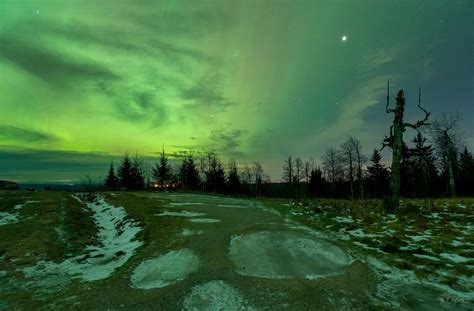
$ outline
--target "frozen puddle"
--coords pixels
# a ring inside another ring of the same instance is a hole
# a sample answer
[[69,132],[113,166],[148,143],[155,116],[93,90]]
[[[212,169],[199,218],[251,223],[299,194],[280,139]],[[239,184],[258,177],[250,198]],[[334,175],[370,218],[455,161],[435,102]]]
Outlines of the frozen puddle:
[[167,216],[186,217],[197,217],[204,216],[207,214],[203,213],[199,213],[187,211],[174,212],[170,211],[165,211],[159,214],[156,214],[156,216]]
[[198,270],[200,264],[199,257],[190,250],[185,248],[177,251],[171,251],[161,256],[144,261],[135,268],[131,277],[132,287],[136,288],[145,289],[161,288],[182,280],[192,273]]
[[226,204],[219,204],[216,206],[226,208],[248,208],[247,206],[243,205]]
[[214,223],[222,221],[218,219],[201,218],[196,218],[188,220],[195,223]]
[[264,231],[238,236],[232,237],[229,249],[229,256],[233,262],[238,273],[242,275],[278,279],[284,279],[298,277],[312,279],[338,274],[343,272],[343,268],[349,265],[352,261],[351,257],[345,253],[338,247],[329,243],[324,240],[317,240],[304,234],[289,232],[270,232]]
[[[105,202],[104,198],[99,198],[93,203],[87,203],[87,207],[93,211],[93,218],[98,230],[97,237],[100,245],[91,245],[86,248],[87,253],[75,257],[69,258],[59,263],[55,263],[51,261],[41,261],[35,266],[27,267],[22,270],[26,277],[33,277],[42,279],[39,283],[46,285],[59,285],[71,278],[80,278],[86,281],[94,281],[104,279],[108,277],[118,268],[127,262],[137,248],[141,246],[143,242],[135,240],[135,236],[141,229],[133,220],[127,219],[127,213],[123,207],[116,207]],[[82,202],[78,197],[74,197],[78,200]]]
[[211,281],[202,285],[194,286],[190,294],[184,299],[183,309],[191,311],[198,310],[208,311],[223,310],[235,311],[254,310],[239,294],[237,290],[223,281],[220,280],[216,281]]

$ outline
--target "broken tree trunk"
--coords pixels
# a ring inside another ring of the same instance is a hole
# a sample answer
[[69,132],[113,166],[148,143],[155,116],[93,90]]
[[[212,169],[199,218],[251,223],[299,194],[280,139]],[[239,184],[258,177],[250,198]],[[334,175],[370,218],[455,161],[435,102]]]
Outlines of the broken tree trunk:
[[399,91],[396,98],[397,104],[395,109],[389,109],[389,82],[387,85],[387,96],[386,113],[394,113],[394,120],[392,125],[390,128],[390,136],[386,136],[384,140],[382,149],[386,147],[392,148],[392,159],[390,185],[391,195],[386,205],[389,210],[393,210],[399,207],[401,179],[401,174],[400,169],[402,156],[403,140],[403,133],[407,127],[416,129],[429,124],[425,122],[429,119],[430,113],[421,107],[421,90],[419,90],[419,99],[418,106],[425,114],[425,119],[418,121],[414,124],[403,122],[404,116],[405,96],[403,90]]

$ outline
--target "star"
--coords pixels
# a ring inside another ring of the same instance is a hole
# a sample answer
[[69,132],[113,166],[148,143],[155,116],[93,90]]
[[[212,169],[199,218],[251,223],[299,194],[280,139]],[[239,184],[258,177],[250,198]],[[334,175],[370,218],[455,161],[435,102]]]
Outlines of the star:
[[345,42],[347,40],[347,36],[343,35],[342,37],[342,41]]

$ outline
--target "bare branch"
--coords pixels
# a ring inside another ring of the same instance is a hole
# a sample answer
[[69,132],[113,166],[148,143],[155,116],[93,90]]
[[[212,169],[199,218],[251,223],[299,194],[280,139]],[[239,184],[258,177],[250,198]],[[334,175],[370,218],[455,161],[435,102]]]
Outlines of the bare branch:
[[382,143],[382,148],[379,150],[381,151],[386,147],[392,148],[393,142],[394,142],[393,129],[393,124],[390,128],[390,134],[389,136],[385,136],[384,141]]
[[419,95],[418,108],[424,112],[425,114],[425,116],[423,120],[418,121],[414,124],[408,123],[403,123],[404,128],[405,127],[409,127],[415,129],[417,129],[421,127],[422,126],[426,126],[431,124],[427,122],[431,114],[430,112],[429,112],[421,106],[421,88],[419,88]]

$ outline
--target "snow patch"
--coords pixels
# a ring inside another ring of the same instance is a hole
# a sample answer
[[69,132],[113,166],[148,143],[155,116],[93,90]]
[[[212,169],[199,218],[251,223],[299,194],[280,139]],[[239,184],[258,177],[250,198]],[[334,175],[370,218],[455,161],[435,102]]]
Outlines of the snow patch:
[[178,212],[168,211],[165,210],[165,211],[159,214],[156,214],[156,216],[167,216],[186,217],[197,217],[204,216],[207,214],[203,213],[199,213],[187,211],[182,211]]
[[241,205],[224,204],[219,204],[216,206],[220,207],[229,208],[248,208],[247,206]]
[[173,202],[168,204],[171,206],[180,206],[197,205],[204,205],[204,203],[198,202]]
[[214,223],[222,221],[218,219],[201,218],[194,218],[189,220],[190,222],[199,223]]
[[13,223],[17,223],[19,220],[19,215],[6,212],[0,212],[0,226],[9,224]]
[[242,275],[278,279],[286,279],[296,277],[300,277],[310,279],[314,279],[330,275],[341,273],[344,267],[350,264],[352,261],[351,257],[345,253],[340,248],[321,239],[316,240],[305,235],[289,232],[272,232],[264,231],[240,236],[233,236],[230,243],[229,250],[229,256],[234,263],[238,273]]
[[188,236],[199,235],[203,233],[203,231],[201,230],[196,231],[186,228],[184,228],[181,234],[184,236]]
[[418,258],[425,259],[433,261],[440,261],[440,259],[439,258],[427,255],[419,254],[413,254],[413,256]]
[[456,263],[465,263],[471,260],[472,259],[468,258],[452,253],[441,253],[440,255],[441,257],[449,260]]
[[237,290],[223,281],[219,280],[215,281],[211,281],[202,285],[194,286],[192,289],[190,294],[184,299],[183,308],[184,310],[193,311],[215,311],[219,310],[238,311],[246,311],[254,310],[239,294]]
[[[87,207],[93,211],[93,218],[98,231],[97,236],[99,245],[90,245],[86,247],[86,254],[81,255],[69,258],[60,263],[42,260],[35,266],[23,268],[22,270],[26,277],[43,278],[44,284],[51,284],[58,285],[68,280],[68,278],[79,278],[86,281],[94,281],[104,279],[108,277],[118,268],[127,262],[133,255],[135,250],[142,245],[141,241],[134,240],[136,235],[141,229],[134,221],[127,219],[127,215],[124,207],[116,207],[105,202],[104,197],[100,197],[93,203],[87,203]],[[73,196],[78,200],[82,202],[79,197]]]
[[190,274],[198,270],[200,264],[199,257],[190,250],[185,248],[175,251],[171,251],[161,256],[144,261],[135,268],[131,277],[132,287],[136,288],[145,289],[161,288],[180,281],[187,277]]
[[348,216],[346,217],[342,216],[338,216],[332,219],[339,223],[353,223],[354,221],[355,220],[351,217],[353,216]]

